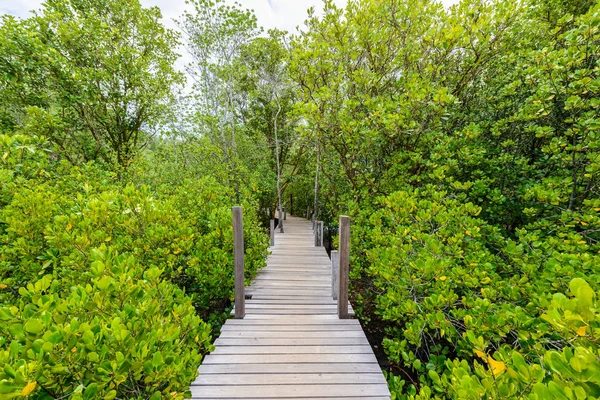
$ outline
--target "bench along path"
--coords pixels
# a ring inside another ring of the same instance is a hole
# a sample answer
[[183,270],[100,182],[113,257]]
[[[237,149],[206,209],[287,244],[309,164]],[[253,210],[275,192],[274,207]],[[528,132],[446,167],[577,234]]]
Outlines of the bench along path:
[[206,356],[199,370],[199,376],[190,388],[194,399],[355,399],[388,400],[390,396],[385,379],[359,322],[353,319],[339,319],[337,315],[337,301],[333,300],[331,290],[331,263],[324,247],[315,247],[311,221],[289,216],[284,225],[285,233],[276,233],[274,247],[265,267],[245,292],[252,297],[246,301],[246,313],[244,319],[231,319],[223,326],[214,351]]

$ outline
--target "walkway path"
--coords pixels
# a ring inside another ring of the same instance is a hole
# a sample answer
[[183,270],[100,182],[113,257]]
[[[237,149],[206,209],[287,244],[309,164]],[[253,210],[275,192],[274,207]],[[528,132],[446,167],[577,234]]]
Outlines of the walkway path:
[[324,247],[315,247],[311,221],[289,216],[285,222],[285,233],[276,233],[275,245],[265,267],[245,293],[253,298],[246,300],[246,315],[244,319],[231,319],[223,326],[214,351],[206,356],[199,370],[200,375],[192,385],[191,390],[194,399],[349,399],[388,400],[390,396],[385,379],[358,320],[338,320],[336,303],[331,296],[331,264]]

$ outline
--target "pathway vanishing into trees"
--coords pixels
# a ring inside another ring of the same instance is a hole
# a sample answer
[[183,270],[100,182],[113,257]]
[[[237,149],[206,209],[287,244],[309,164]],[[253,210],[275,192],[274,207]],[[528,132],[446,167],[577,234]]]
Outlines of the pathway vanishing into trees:
[[275,245],[265,267],[246,291],[246,311],[243,319],[231,319],[223,326],[214,351],[206,356],[199,370],[200,375],[192,385],[191,390],[194,399],[354,399],[387,400],[391,397],[385,379],[359,322],[354,319],[339,319],[337,313],[337,301],[332,298],[332,264],[324,248],[316,246],[311,221],[289,216],[285,222],[285,233],[275,233]]

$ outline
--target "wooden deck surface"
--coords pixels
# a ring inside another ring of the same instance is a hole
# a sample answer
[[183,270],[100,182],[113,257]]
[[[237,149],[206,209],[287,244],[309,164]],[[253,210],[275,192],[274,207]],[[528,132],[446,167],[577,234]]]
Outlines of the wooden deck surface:
[[253,297],[246,301],[246,314],[244,319],[231,319],[223,326],[214,351],[206,356],[199,370],[200,374],[191,387],[193,399],[354,399],[382,400],[391,398],[385,379],[358,320],[338,320],[336,302],[331,297],[331,263],[324,247],[315,247],[311,221],[288,216],[284,226],[285,233],[276,232],[275,245],[265,267],[245,293]]

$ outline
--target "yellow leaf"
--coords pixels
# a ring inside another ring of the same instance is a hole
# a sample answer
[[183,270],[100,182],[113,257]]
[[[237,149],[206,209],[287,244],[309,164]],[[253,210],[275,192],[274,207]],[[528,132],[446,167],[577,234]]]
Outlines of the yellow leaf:
[[582,337],[586,336],[586,326],[581,326],[577,331],[577,335]]
[[110,242],[112,239],[112,237],[107,237],[105,240],[105,242]]
[[77,348],[75,347],[74,346],[71,350],[72,353],[76,352]]
[[448,278],[446,276],[442,276],[440,277],[439,278],[440,281],[444,281]]
[[483,352],[479,350],[476,350],[474,351],[476,355],[483,359],[486,359],[486,354]]
[[488,362],[493,375],[496,376],[500,374],[505,371],[506,367],[504,362],[495,360],[490,356],[488,356]]
[[595,211],[600,212],[600,208],[594,208]]
[[199,340],[199,338],[197,334],[195,337],[195,342],[198,342]]
[[586,244],[586,241],[585,240],[581,240],[581,241],[576,242],[579,244]]
[[67,230],[70,230],[72,228],[72,224],[69,222],[66,227]]
[[466,230],[465,233],[469,236],[471,236],[471,232],[468,230]]
[[174,255],[176,255],[180,253],[181,253],[182,250],[178,248],[178,249],[173,252]]
[[5,152],[2,158],[3,160],[7,158],[9,154],[7,151],[6,154]]
[[32,381],[34,382],[29,382],[23,389],[21,393],[22,396],[27,396],[33,392],[36,387],[37,384],[36,381]]
[[489,277],[485,277],[485,278],[481,280],[482,285],[483,284],[487,284],[491,282],[491,279]]
[[582,221],[580,222],[582,226],[587,226],[588,224],[586,222]]
[[4,289],[8,287],[7,286],[6,284],[0,284],[0,289]]

